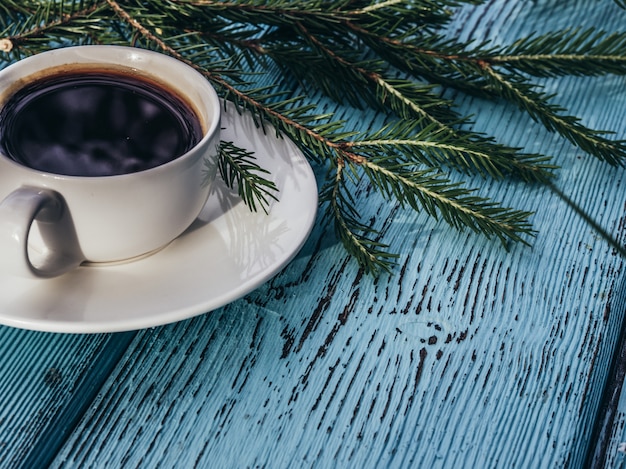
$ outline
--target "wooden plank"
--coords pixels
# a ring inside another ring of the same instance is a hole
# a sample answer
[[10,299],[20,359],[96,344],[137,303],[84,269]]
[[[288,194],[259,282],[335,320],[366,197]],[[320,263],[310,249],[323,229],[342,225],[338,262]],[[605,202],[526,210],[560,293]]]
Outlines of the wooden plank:
[[[395,274],[374,280],[363,276],[328,231],[318,225],[302,252],[280,275],[240,301],[199,318],[127,336],[84,338],[2,330],[8,360],[2,365],[0,391],[6,404],[0,434],[14,463],[30,455],[30,463],[54,458],[53,467],[415,467],[582,467],[586,458],[622,324],[626,298],[624,261],[560,199],[545,188],[475,179],[471,181],[485,194],[537,212],[533,220],[539,233],[531,248],[514,245],[508,254],[497,244],[468,233],[457,234],[421,214],[405,213],[374,196],[365,184],[359,190],[365,219],[390,220],[383,233],[401,257]],[[510,144],[553,154],[562,167],[557,185],[622,243],[625,239],[626,175],[583,155],[504,106],[460,97],[460,106],[477,110],[475,128],[495,132]],[[567,22],[618,29],[625,15],[581,0],[557,5],[546,0],[532,3],[491,0],[479,9],[466,9],[452,28],[462,36],[512,39],[535,29],[563,27]],[[547,90],[568,90],[561,102],[591,120],[593,124],[623,134],[624,78],[565,79],[546,82]],[[70,370],[75,362],[80,368],[73,376],[93,385],[90,393],[52,392],[37,378],[51,368]],[[46,447],[40,437],[54,434],[59,422],[73,422],[84,413],[75,429],[67,423],[61,431],[73,430],[62,448]],[[96,366],[109,350],[126,353],[103,370]],[[338,111],[364,126],[371,118],[344,107]],[[21,439],[12,433],[25,426],[33,430]],[[615,461],[617,438],[606,446]],[[28,448],[39,437],[40,445]]]
[[0,326],[0,354],[3,358],[0,365],[0,467],[45,467],[49,459],[55,455],[106,379],[132,337],[134,333],[111,335],[98,335],[86,336],[42,333],[26,331]]
[[[626,322],[623,322],[617,345],[608,374],[599,414],[595,424],[595,429],[592,439],[592,444],[588,450],[587,467],[599,467],[610,468],[623,467],[626,453],[624,429],[626,418],[626,395],[624,388],[626,377]],[[616,305],[615,309],[622,312],[626,311],[626,300]]]
[[[395,275],[374,280],[363,277],[329,233],[318,226],[302,253],[282,274],[247,297],[213,313],[183,323],[141,332],[56,460],[56,466],[76,466],[295,467],[581,467],[584,463],[622,321],[625,295],[623,260],[559,198],[543,187],[532,188],[476,179],[474,183],[491,196],[537,211],[534,221],[540,232],[531,249],[515,245],[508,254],[497,245],[467,233],[455,234],[429,219],[388,206],[363,186],[360,194],[366,218],[391,220],[384,235],[402,255]],[[585,156],[504,107],[465,98],[460,105],[478,109],[476,127],[503,135],[507,142],[554,154],[562,169],[557,185],[610,232],[624,242],[625,174]],[[597,3],[509,2],[493,0],[478,10],[467,10],[457,24],[477,37],[513,38],[534,28],[563,27],[569,17],[576,23],[619,27],[624,21],[610,6],[599,9]],[[549,90],[568,90],[561,102],[600,126],[623,133],[623,78],[565,79],[545,83]]]

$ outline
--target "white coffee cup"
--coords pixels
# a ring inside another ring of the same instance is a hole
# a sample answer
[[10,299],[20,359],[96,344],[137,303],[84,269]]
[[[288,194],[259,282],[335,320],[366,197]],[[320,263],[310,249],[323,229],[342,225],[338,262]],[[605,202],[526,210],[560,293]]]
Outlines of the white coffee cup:
[[107,176],[66,176],[32,169],[15,161],[0,151],[0,270],[13,275],[42,278],[60,275],[85,263],[106,263],[133,260],[161,249],[185,231],[197,217],[209,196],[214,178],[220,137],[220,105],[216,92],[204,77],[190,66],[163,54],[135,48],[112,46],[77,46],[49,51],[22,60],[0,71],[0,108],[15,91],[52,70],[66,67],[70,70],[85,66],[112,67],[124,73],[146,76],[175,92],[186,102],[198,117],[203,131],[202,139],[190,150],[172,161],[150,169],[126,174]]

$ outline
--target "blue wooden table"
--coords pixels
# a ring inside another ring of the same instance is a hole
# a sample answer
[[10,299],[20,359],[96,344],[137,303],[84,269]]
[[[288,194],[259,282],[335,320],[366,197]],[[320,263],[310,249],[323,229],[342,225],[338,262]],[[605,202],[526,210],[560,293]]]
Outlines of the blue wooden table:
[[[0,467],[176,467],[247,468],[336,467],[355,468],[460,467],[535,468],[624,467],[626,459],[626,392],[622,392],[626,369],[626,287],[625,260],[563,200],[545,187],[477,179],[469,182],[482,187],[483,193],[517,207],[535,211],[533,222],[538,234],[531,247],[515,246],[507,253],[499,244],[468,232],[458,233],[420,213],[404,212],[361,190],[360,206],[367,218],[392,219],[384,235],[400,258],[393,273],[374,279],[363,275],[320,219],[297,257],[279,274],[248,295],[217,310],[179,323],[137,331],[92,335],[45,333],[0,326]],[[459,108],[475,112],[475,129],[498,135],[504,143],[551,155],[560,167],[555,185],[622,245],[626,242],[626,172],[600,163],[549,133],[507,105],[458,95]],[[594,26],[621,32],[626,26],[626,12],[606,0],[490,0],[480,7],[461,9],[449,32],[463,39],[492,39],[504,44],[533,31],[543,32],[569,26]],[[612,130],[626,139],[626,77],[554,79],[544,82],[548,92],[559,92],[558,101],[593,127]],[[338,107],[338,113],[350,117],[351,109]],[[366,123],[364,116],[354,113],[355,122]]]

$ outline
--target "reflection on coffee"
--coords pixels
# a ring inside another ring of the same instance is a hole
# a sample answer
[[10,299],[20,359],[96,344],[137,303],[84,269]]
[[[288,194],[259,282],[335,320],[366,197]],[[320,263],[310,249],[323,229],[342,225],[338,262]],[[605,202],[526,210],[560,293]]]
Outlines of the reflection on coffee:
[[198,119],[190,107],[173,93],[150,81],[108,70],[89,70],[55,74],[30,83],[12,96],[0,112],[0,147],[10,158],[26,166],[51,173],[75,176],[107,176],[137,172],[164,164],[184,154],[202,138],[202,130]]

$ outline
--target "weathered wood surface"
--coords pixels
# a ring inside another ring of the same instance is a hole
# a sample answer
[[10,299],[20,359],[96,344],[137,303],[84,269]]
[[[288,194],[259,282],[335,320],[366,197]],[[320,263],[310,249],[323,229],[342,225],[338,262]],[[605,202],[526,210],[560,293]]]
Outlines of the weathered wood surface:
[[[181,323],[127,334],[70,336],[0,328],[2,359],[0,366],[0,467],[52,467],[472,467],[617,467],[624,462],[618,444],[625,439],[626,403],[621,390],[624,364],[619,361],[626,300],[624,261],[573,210],[547,189],[475,179],[487,194],[516,206],[537,211],[533,221],[539,233],[531,248],[514,245],[508,254],[499,245],[469,233],[456,233],[420,214],[398,211],[361,188],[361,207],[367,217],[381,221],[393,218],[383,234],[401,256],[395,273],[375,280],[363,276],[328,231],[319,224],[300,254],[281,274],[248,296],[214,312]],[[458,96],[461,107],[476,111],[476,129],[498,134],[506,143],[552,154],[561,168],[557,185],[622,243],[626,240],[626,172],[606,166],[547,133],[506,106]],[[510,41],[533,30],[546,31],[571,24],[623,31],[626,14],[605,0],[560,2],[491,0],[479,8],[463,10],[451,30],[460,36]],[[626,79],[610,77],[601,79],[560,79],[546,82],[547,91],[559,90],[562,103],[595,127],[614,130],[626,138]],[[365,126],[370,116],[341,108],[337,111]]]

